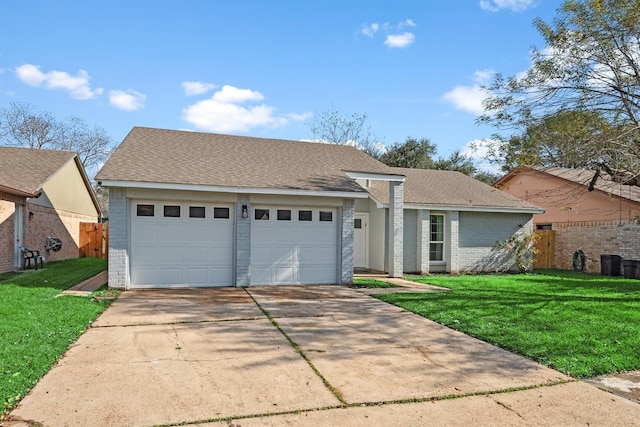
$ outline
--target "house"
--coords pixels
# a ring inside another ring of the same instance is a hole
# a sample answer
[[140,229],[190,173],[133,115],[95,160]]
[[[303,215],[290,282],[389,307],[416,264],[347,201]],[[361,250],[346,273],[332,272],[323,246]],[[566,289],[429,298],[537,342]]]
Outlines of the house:
[[600,254],[614,254],[629,259],[640,259],[640,228],[636,225],[640,215],[640,187],[613,182],[607,174],[601,173],[594,183],[593,192],[588,188],[595,175],[595,171],[564,168],[549,168],[534,166],[525,166],[512,171],[499,180],[494,186],[512,195],[544,208],[546,212],[533,215],[534,226],[538,230],[554,230],[555,248],[552,266],[560,268],[572,268],[572,254],[580,248],[587,256],[587,270],[594,272],[600,271]]
[[[30,249],[37,250],[48,260],[57,260],[78,257],[79,222],[97,222],[101,214],[97,200],[77,154],[73,152],[9,147],[0,147],[0,243],[0,272],[10,271],[22,267],[22,257],[19,247],[24,246]],[[60,245],[47,246],[47,237],[55,238]]]
[[532,215],[542,210],[458,173],[419,171],[391,168],[353,147],[348,146],[135,127],[125,138],[95,178],[109,190],[110,216],[109,283],[112,287],[137,288],[187,286],[245,286],[257,284],[331,284],[352,282],[354,267],[384,271],[395,278],[407,271],[433,271],[494,270],[507,268],[514,263],[495,251],[495,243],[532,226]]

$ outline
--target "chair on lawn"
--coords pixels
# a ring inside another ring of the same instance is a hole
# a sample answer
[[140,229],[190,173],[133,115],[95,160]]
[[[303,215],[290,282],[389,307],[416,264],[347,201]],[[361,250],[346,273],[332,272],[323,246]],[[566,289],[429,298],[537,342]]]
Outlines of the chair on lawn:
[[36,250],[30,250],[23,246],[19,247],[23,257],[23,264],[24,264],[23,268],[25,269],[31,266],[31,260],[35,261],[34,262],[35,270],[39,269],[38,268],[38,261],[40,261],[40,266],[43,268],[44,256],[40,255],[40,251]]

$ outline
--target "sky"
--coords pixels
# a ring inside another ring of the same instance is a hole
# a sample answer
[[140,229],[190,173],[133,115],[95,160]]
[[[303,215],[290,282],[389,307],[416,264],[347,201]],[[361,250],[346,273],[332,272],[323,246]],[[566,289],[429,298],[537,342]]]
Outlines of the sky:
[[497,130],[475,124],[485,93],[480,89],[496,73],[516,75],[529,68],[531,47],[544,48],[543,41],[532,23],[536,17],[551,23],[562,0],[181,0],[54,0],[0,0],[0,109],[21,101],[62,121],[75,115],[90,125],[104,128],[117,145],[134,126],[154,127],[295,140],[314,139],[308,124],[321,113],[332,108],[343,114],[365,114],[372,133],[386,146],[405,141],[407,137],[426,138],[437,145],[440,156],[447,156],[456,150],[467,152],[470,143],[490,137]]

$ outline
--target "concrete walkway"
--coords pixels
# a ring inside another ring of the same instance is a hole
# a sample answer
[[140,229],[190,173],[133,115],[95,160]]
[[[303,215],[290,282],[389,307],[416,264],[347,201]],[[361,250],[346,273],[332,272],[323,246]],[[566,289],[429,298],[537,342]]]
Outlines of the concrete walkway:
[[6,426],[46,425],[51,426],[124,426],[179,425],[237,426],[294,425],[318,426],[439,425],[479,426],[512,425],[602,425],[631,426],[640,423],[640,405],[610,394],[515,355],[368,296],[358,290],[335,286],[265,286],[248,288],[192,289],[124,292],[62,358],[11,414]]
[[104,285],[108,283],[108,271],[106,270],[66,290],[61,293],[63,295],[87,296],[98,289]]

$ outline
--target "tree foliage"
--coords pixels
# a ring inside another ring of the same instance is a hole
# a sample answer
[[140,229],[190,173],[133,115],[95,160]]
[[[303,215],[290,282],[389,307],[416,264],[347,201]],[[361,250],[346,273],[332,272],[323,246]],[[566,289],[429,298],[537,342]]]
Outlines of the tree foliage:
[[344,145],[349,145],[356,146],[372,156],[378,158],[381,153],[380,146],[381,146],[368,123],[368,116],[366,113],[360,114],[356,113],[346,114],[342,114],[332,105],[329,109],[314,115],[313,119],[306,123],[314,138],[320,142]]
[[496,135],[497,144],[492,155],[506,159],[506,167],[526,163],[573,167],[587,167],[616,171],[629,182],[640,174],[640,0],[565,0],[557,11],[557,15],[551,24],[538,19],[533,22],[545,42],[545,49],[532,51],[532,66],[523,74],[509,77],[497,74],[490,86],[485,87],[492,95],[483,101],[485,112],[478,121],[494,125],[508,136]]
[[49,112],[36,111],[32,105],[25,103],[18,103],[14,102],[7,108],[0,110],[0,145],[28,148],[76,151],[87,173],[95,173],[98,166],[108,157],[112,147],[112,141],[103,128],[97,127],[90,128],[83,120],[77,117],[72,117],[65,121],[58,121]]

